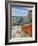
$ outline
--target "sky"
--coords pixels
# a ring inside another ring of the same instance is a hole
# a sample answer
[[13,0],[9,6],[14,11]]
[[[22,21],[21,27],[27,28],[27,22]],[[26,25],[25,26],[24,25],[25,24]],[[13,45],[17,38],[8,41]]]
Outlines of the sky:
[[27,16],[29,9],[28,7],[12,7],[11,10],[11,16]]

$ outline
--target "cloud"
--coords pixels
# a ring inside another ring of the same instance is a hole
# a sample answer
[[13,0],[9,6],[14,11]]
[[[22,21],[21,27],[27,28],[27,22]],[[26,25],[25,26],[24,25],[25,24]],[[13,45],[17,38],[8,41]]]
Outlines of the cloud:
[[12,7],[11,10],[11,16],[27,16],[29,9],[30,8],[24,7]]

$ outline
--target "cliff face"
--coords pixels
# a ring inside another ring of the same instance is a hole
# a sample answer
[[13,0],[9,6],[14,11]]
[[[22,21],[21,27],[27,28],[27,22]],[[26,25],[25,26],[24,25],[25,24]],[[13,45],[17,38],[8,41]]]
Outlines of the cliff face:
[[25,25],[21,25],[23,26],[21,27],[23,32],[25,32],[28,36],[32,36],[32,24],[23,24]]
[[29,11],[28,16],[27,14],[27,18],[31,19],[30,20],[30,22],[22,25],[22,31],[26,33],[27,34],[32,37],[32,11]]

